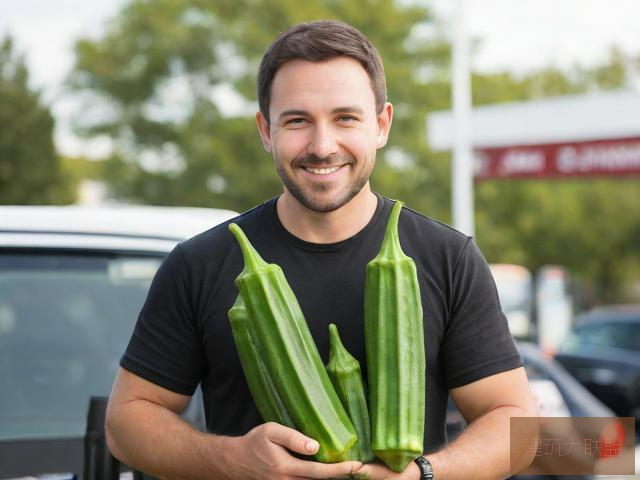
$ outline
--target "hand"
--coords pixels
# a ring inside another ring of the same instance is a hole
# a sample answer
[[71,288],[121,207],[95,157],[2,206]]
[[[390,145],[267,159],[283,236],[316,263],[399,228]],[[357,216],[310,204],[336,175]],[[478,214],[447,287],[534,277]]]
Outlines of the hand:
[[353,478],[357,479],[378,480],[420,480],[420,471],[417,465],[412,460],[402,472],[394,472],[382,463],[371,463],[365,464],[358,470],[353,473]]
[[319,445],[316,441],[291,428],[273,422],[269,422],[256,427],[242,437],[229,437],[227,444],[229,452],[225,462],[227,466],[226,470],[230,473],[229,478],[248,480],[280,479],[285,480],[343,478],[350,478],[350,474],[362,467],[362,462],[352,461],[328,464],[300,459],[293,456],[290,452],[306,455],[313,455],[318,451]]

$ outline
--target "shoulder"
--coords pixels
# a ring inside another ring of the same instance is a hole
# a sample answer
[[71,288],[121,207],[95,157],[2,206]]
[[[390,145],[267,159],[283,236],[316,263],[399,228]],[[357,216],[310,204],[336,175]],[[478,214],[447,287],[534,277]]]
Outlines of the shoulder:
[[[410,206],[404,205],[399,221],[401,243],[407,254],[413,254],[419,257],[427,257],[433,260],[437,258],[445,261],[452,268],[459,259],[470,247],[474,243],[472,238],[441,221],[432,218],[411,208]],[[385,199],[389,210],[393,204],[393,200]]]
[[436,241],[456,245],[463,248],[471,241],[470,237],[441,221],[434,219],[415,210],[410,207],[405,205],[403,208],[403,221],[416,231],[428,236]]

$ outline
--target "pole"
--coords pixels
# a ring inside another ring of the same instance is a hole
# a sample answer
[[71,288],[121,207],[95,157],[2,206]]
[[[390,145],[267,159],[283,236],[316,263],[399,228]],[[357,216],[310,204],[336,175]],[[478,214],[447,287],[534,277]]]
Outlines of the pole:
[[454,119],[455,139],[453,156],[452,177],[452,210],[454,227],[467,235],[473,236],[475,232],[473,196],[473,177],[472,152],[470,136],[471,114],[471,95],[469,61],[469,47],[466,33],[465,16],[465,0],[455,0],[454,12],[453,47],[453,65],[452,96]]

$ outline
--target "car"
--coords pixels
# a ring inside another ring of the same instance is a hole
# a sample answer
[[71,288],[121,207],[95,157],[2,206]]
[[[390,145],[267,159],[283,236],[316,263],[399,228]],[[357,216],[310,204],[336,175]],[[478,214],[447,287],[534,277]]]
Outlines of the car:
[[555,355],[555,359],[561,364],[594,395],[611,408],[618,416],[636,417],[636,423],[640,422],[640,305],[601,307],[576,316],[572,330]]
[[[0,206],[0,479],[54,474],[59,478],[82,478],[83,445],[90,397],[108,397],[118,365],[156,269],[177,243],[233,217],[236,212],[220,209],[114,205],[98,207],[78,206]],[[202,409],[197,407],[197,395],[184,417],[194,425],[203,425]]]

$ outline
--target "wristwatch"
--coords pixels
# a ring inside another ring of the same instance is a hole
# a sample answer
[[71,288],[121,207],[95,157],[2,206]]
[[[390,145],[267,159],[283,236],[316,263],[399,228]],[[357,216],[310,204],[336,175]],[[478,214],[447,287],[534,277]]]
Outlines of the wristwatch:
[[420,475],[420,480],[436,480],[435,476],[433,472],[433,468],[431,464],[427,458],[423,456],[420,456],[413,460],[417,465],[420,471],[421,477]]

